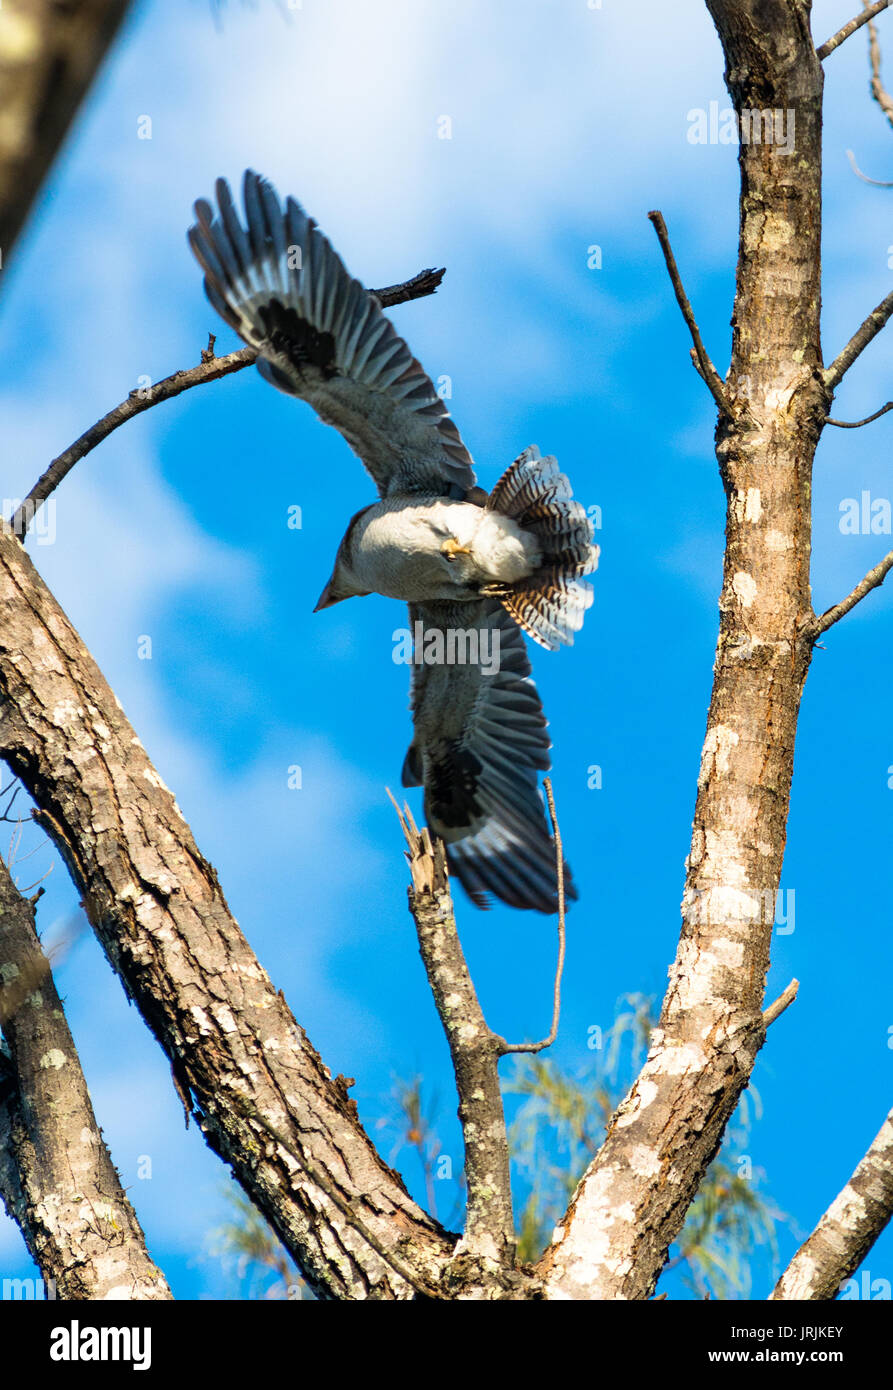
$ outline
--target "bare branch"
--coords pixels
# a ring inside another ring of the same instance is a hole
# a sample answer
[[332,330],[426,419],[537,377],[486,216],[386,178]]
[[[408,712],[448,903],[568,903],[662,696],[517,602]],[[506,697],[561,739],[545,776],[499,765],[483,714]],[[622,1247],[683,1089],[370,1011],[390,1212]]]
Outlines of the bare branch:
[[[10,523],[16,535],[23,538],[40,508],[77,462],[128,420],[162,402],[173,398],[194,387],[214,381],[253,364],[258,356],[254,348],[244,347],[223,357],[214,356],[215,335],[209,335],[209,348],[202,351],[200,363],[191,368],[178,371],[149,387],[136,389],[122,402],[98,421],[52,462],[16,511]],[[445,273],[445,269],[427,269],[404,282],[369,292],[386,308],[435,293]]]
[[880,409],[868,417],[855,422],[848,422],[826,417],[824,424],[831,425],[839,428],[850,429],[859,428],[874,421],[893,409],[893,402],[888,402]]
[[564,863],[562,843],[550,778],[544,778],[544,786],[556,850],[556,867],[558,902],[558,931],[559,947],[553,993],[553,1012],[551,1028],[547,1037],[536,1043],[508,1044],[502,1037],[497,1039],[500,1055],[523,1053],[538,1053],[553,1045],[557,1036],[561,1006],[561,985],[566,949]]
[[763,1022],[766,1029],[796,1000],[799,989],[799,983],[798,979],[793,979],[783,992],[763,1013]]
[[406,839],[412,883],[409,892],[409,902],[432,995],[448,1041],[459,1098],[459,1115],[464,1135],[467,1208],[465,1232],[456,1253],[466,1253],[501,1271],[513,1266],[515,1246],[508,1147],[498,1070],[499,1048],[497,1038],[488,1027],[469,974],[456,927],[443,842],[439,839],[432,840],[427,827],[417,828],[408,804],[401,809],[389,791]]
[[824,381],[829,390],[834,390],[850,367],[883,328],[893,313],[893,292],[891,292],[864,321],[856,333],[833,362],[824,372]]
[[893,550],[872,569],[867,574],[845,599],[805,625],[804,634],[808,640],[814,640],[847,614],[868,594],[875,588],[881,585],[893,566]]
[[846,150],[847,157],[854,172],[862,181],[873,186],[885,188],[893,188],[893,182],[881,181],[871,178],[861,171],[856,161],[853,150]]
[[699,373],[710,390],[721,413],[728,416],[730,412],[722,382],[704,346],[690,302],[685,292],[670,243],[664,219],[660,211],[655,210],[647,214],[655,229],[661,246],[676,298],[692,338]]
[[10,1055],[4,1096],[0,1100],[0,1195],[11,1217],[16,1221],[47,1285],[62,1299],[101,1299],[163,1300],[172,1298],[166,1281],[147,1253],[144,1234],[122,1187],[96,1121],[85,1080],[52,975],[35,931],[34,906],[16,888],[5,863],[0,859],[0,1024]]
[[852,19],[827,41],[816,50],[819,59],[823,60],[838,47],[849,37],[878,14],[889,6],[891,0],[876,0],[876,2],[867,6],[863,13]]
[[822,1217],[814,1231],[799,1249],[770,1296],[771,1300],[809,1301],[835,1299],[843,1283],[859,1266],[893,1215],[893,1114],[891,1110],[868,1151],[858,1165],[849,1181]]
[[122,402],[98,421],[52,462],[34,487],[17,509],[10,523],[17,536],[24,537],[41,506],[71,470],[75,464],[124,423],[160,402],[173,398],[190,388],[213,381],[252,364],[257,355],[254,349],[246,347],[220,358],[203,356],[202,362],[193,368],[181,370],[147,388],[136,389]]
[[383,288],[370,291],[379,301],[382,307],[391,307],[435,293],[441,283],[446,272],[445,268],[428,268],[406,281]]

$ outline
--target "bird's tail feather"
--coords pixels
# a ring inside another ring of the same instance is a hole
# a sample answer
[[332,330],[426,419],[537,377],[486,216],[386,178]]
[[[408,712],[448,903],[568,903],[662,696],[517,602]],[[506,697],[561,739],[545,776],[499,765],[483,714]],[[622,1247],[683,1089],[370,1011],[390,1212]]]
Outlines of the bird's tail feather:
[[487,508],[510,518],[536,538],[543,559],[534,574],[513,584],[499,587],[498,596],[503,606],[527,634],[543,646],[553,650],[563,643],[572,644],[574,633],[581,628],[584,614],[592,602],[592,587],[582,579],[597,567],[599,548],[594,544],[592,523],[582,505],[573,498],[570,484],[553,457],[542,458],[534,445],[519,456],[499,479],[487,502]]

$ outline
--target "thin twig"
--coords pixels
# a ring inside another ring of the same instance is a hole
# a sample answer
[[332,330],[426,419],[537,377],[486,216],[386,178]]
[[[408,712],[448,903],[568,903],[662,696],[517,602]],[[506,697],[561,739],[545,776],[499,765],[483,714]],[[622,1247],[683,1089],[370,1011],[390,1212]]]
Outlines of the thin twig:
[[848,149],[846,152],[848,159],[855,174],[863,181],[873,186],[884,188],[889,188],[893,187],[893,182],[881,181],[872,178],[863,173],[856,162],[855,156],[853,151]]
[[543,783],[555,842],[558,903],[558,955],[553,994],[553,1012],[551,1029],[547,1037],[536,1043],[509,1044],[502,1037],[496,1037],[500,1055],[523,1053],[538,1053],[552,1045],[557,1037],[561,1006],[561,985],[566,949],[564,864],[561,836],[550,778],[545,778]]
[[845,373],[885,325],[893,312],[893,293],[890,293],[868,316],[842,351],[824,372],[825,383],[832,390],[838,385]]
[[[201,352],[201,364],[174,373],[150,387],[136,389],[122,402],[98,421],[52,462],[28,495],[15,511],[10,523],[16,535],[23,539],[39,509],[79,460],[128,420],[159,403],[177,396],[190,388],[214,381],[253,364],[258,354],[254,348],[244,347],[223,357],[214,356],[215,335],[209,335],[209,346]],[[370,292],[385,308],[435,293],[446,270],[426,269],[407,281]]]
[[862,13],[851,20],[827,41],[816,50],[819,59],[823,60],[857,30],[890,5],[890,0],[876,0],[876,2],[868,6]]
[[805,625],[804,634],[808,640],[813,640],[825,632],[848,613],[870,592],[881,585],[893,566],[893,550],[872,569],[867,574],[845,599]]
[[763,1013],[763,1025],[768,1029],[787,1008],[793,1003],[797,996],[799,988],[799,982],[795,977],[783,992]]
[[876,420],[889,411],[893,409],[893,401],[887,403],[879,410],[864,419],[854,422],[847,422],[827,417],[824,423],[830,425],[840,428],[849,429],[853,429],[861,427]]
[[689,300],[685,292],[670,243],[664,218],[660,211],[652,210],[647,215],[655,228],[664,256],[677,301],[692,338],[700,374],[710,390],[721,413],[729,415],[730,411],[721,380],[706,350]]
[[[869,59],[871,70],[871,80],[870,84],[872,95],[885,115],[889,123],[893,126],[893,99],[884,87],[881,74],[881,57],[877,27],[870,21],[868,25],[869,43]],[[862,1],[867,4],[867,0]]]

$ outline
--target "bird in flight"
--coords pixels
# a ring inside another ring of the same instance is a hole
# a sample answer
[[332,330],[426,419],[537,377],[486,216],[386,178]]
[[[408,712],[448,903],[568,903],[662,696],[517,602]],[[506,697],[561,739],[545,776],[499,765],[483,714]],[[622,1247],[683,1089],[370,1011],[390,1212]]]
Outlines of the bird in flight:
[[[379,500],[357,512],[348,525],[317,609],[372,592],[408,602],[415,641],[411,701],[415,733],[403,765],[403,786],[423,786],[425,820],[446,845],[448,865],[475,903],[486,907],[489,893],[515,907],[554,912],[557,907],[556,852],[538,785],[538,773],[550,770],[550,743],[522,632],[549,650],[573,641],[593,594],[583,577],[595,569],[598,557],[591,523],[555,460],[530,447],[504,472],[489,496],[477,484],[471,458],[440,396],[375,297],[350,275],[327,239],[292,197],[283,206],[271,185],[249,169],[244,176],[244,224],[225,179],[216,182],[217,209],[199,199],[188,241],[203,270],[206,295],[221,317],[258,353],[257,368],[272,385],[307,402],[346,439],[377,485]],[[577,893],[565,868],[566,895]]]

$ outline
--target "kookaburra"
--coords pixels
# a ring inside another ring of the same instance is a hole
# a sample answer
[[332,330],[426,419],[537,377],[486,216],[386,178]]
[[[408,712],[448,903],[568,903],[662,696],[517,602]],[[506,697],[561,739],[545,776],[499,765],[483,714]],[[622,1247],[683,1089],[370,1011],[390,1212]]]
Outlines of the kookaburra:
[[[372,295],[349,273],[325,236],[292,197],[282,206],[271,185],[250,170],[244,175],[244,225],[225,180],[216,181],[217,210],[198,200],[188,240],[205,273],[204,288],[213,307],[258,354],[257,366],[268,382],[308,403],[343,435],[372,477],[381,498],[351,519],[317,608],[374,592],[407,602],[416,639],[459,631],[478,638],[492,659],[423,661],[413,665],[412,706],[415,733],[403,766],[404,786],[423,785],[426,823],[445,842],[449,866],[478,905],[486,905],[488,892],[516,907],[554,911],[558,901],[555,851],[538,785],[538,773],[550,768],[550,744],[521,629],[549,650],[572,641],[593,595],[582,577],[595,569],[598,556],[590,520],[554,461],[530,447],[506,470],[489,496],[477,486],[470,455],[433,384]],[[567,896],[577,896],[567,873]]]

